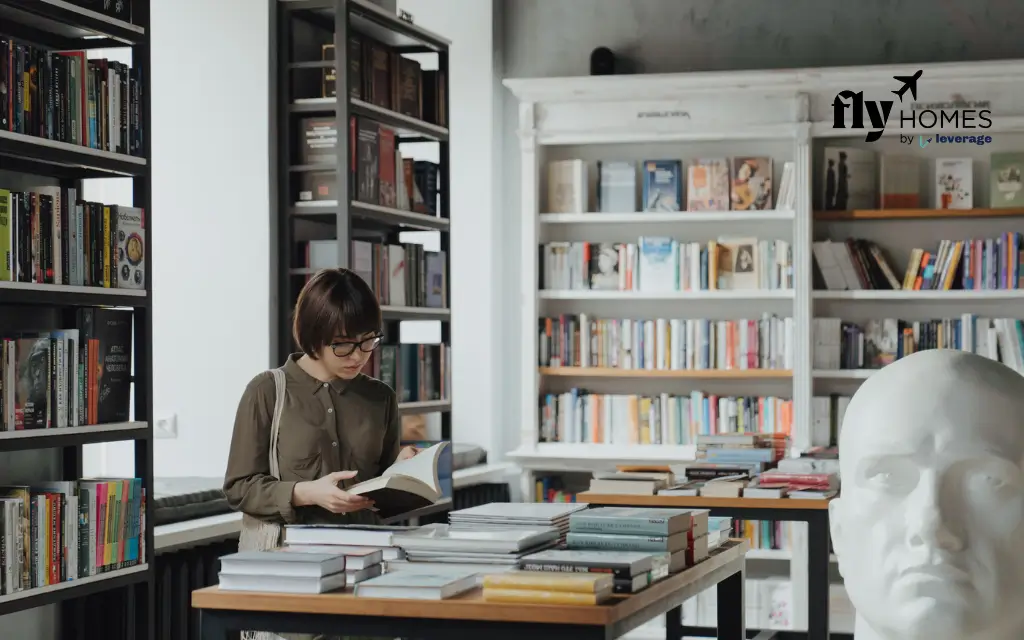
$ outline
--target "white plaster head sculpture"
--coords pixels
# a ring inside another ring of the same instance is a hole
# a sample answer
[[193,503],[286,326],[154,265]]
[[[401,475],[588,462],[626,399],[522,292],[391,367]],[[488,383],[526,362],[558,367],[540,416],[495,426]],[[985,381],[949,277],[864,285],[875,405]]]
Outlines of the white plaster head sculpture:
[[841,496],[829,505],[832,539],[849,596],[857,612],[855,640],[1024,640],[1024,377],[1007,367],[984,357],[953,350],[928,350],[906,357],[877,372],[860,387],[846,410],[840,441]]

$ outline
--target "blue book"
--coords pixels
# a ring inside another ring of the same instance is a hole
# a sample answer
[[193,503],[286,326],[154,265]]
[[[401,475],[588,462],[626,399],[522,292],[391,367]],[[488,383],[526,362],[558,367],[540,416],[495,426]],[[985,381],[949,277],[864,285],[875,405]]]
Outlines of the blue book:
[[643,162],[643,211],[681,211],[682,195],[682,162],[678,160],[651,160]]

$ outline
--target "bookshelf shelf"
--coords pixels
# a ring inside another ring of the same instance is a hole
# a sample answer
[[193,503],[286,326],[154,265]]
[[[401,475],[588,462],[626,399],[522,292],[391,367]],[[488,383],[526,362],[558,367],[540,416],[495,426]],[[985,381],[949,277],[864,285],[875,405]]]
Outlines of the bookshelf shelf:
[[0,431],[0,452],[7,451],[64,447],[76,447],[81,445],[129,440],[140,440],[147,439],[152,435],[147,422],[124,422],[76,427],[56,428],[36,430]]
[[871,369],[852,369],[830,370],[817,369],[812,372],[812,376],[817,379],[852,380],[863,380],[868,378],[878,370]]
[[[278,234],[278,265],[272,284],[279,309],[272,327],[273,366],[277,366],[295,350],[290,332],[293,304],[307,276],[319,270],[313,266],[349,267],[376,289],[380,300],[385,339],[367,369],[411,400],[447,396],[444,400],[410,401],[399,406],[403,416],[426,414],[433,434],[439,420],[441,440],[451,440],[452,409],[450,383],[452,337],[450,223],[448,41],[363,0],[275,0],[272,30],[276,35],[270,86],[273,122],[271,137],[272,156],[278,158],[273,197]],[[387,70],[351,62],[352,48],[388,61]],[[397,86],[417,86],[420,100],[398,93]],[[434,328],[420,323],[440,323],[440,339],[421,335]],[[440,297],[435,286],[443,281]]]
[[0,281],[0,304],[26,304],[80,306],[147,307],[149,300],[146,290],[113,289],[109,288]]
[[449,319],[451,314],[449,309],[440,308],[412,307],[383,305],[381,308],[384,319],[401,320],[418,320],[422,321],[433,320],[445,321]]
[[817,290],[813,292],[813,298],[820,300],[839,300],[862,301],[874,300],[881,301],[903,301],[914,302],[935,301],[942,302],[973,301],[998,301],[1024,299],[1024,289],[1006,289],[1002,290],[837,290]]
[[97,48],[97,42],[89,43],[89,47],[83,47],[87,39],[101,40],[98,46],[111,46],[109,40],[116,41],[119,46],[140,44],[145,41],[146,32],[144,28],[62,0],[0,0],[0,21],[10,22],[37,33],[50,34],[50,40],[57,40],[56,45],[63,49]]
[[540,224],[630,224],[719,222],[723,223],[736,222],[789,221],[795,218],[795,211],[779,210],[769,211],[717,211],[695,212],[635,212],[613,213],[545,213],[539,215]]
[[746,380],[791,379],[794,372],[787,370],[758,369],[736,370],[717,370],[713,369],[695,370],[661,370],[605,368],[597,367],[543,367],[538,369],[539,375],[553,377],[606,378],[631,379],[685,379],[708,380]]
[[135,566],[61,583],[30,589],[12,594],[0,596],[0,616],[18,611],[57,603],[120,587],[147,582],[149,580],[150,568],[148,564],[141,564]]
[[1024,216],[1024,209],[1016,208],[973,208],[971,209],[880,209],[837,211],[814,211],[814,219],[818,221],[899,220],[928,219],[957,219],[1019,217]]
[[16,158],[18,163],[25,167],[27,162],[36,165],[48,175],[56,174],[68,178],[84,178],[114,176],[133,177],[145,175],[147,170],[147,162],[145,158],[110,152],[69,143],[8,131],[0,130],[0,155]]
[[399,403],[399,410],[402,415],[414,415],[437,412],[441,413],[451,411],[451,402],[447,400],[437,400],[435,401],[411,402]]
[[728,300],[745,301],[768,300],[785,300],[794,298],[794,290],[725,290],[652,292],[632,291],[588,290],[540,290],[536,293],[541,300],[614,300],[631,301],[663,300],[670,301],[695,300],[724,301]]
[[[0,132],[0,170],[4,172],[5,212],[29,216],[38,226],[67,221],[67,227],[54,226],[43,251],[24,253],[26,227],[13,215],[3,223],[20,235],[11,250],[14,269],[5,269],[0,286],[0,332],[16,339],[5,343],[6,355],[14,354],[29,373],[55,366],[59,354],[97,357],[80,361],[79,373],[102,362],[103,382],[85,386],[85,395],[75,393],[75,384],[82,381],[71,367],[52,379],[51,395],[41,404],[31,390],[13,396],[27,426],[50,424],[51,428],[17,430],[5,420],[0,435],[0,468],[10,471],[3,480],[10,494],[25,498],[21,486],[33,487],[32,494],[40,492],[39,482],[66,481],[63,490],[87,497],[83,445],[130,441],[132,478],[97,480],[118,485],[127,518],[116,530],[123,540],[133,520],[143,554],[109,566],[138,562],[133,566],[0,595],[0,616],[48,605],[74,602],[75,607],[47,609],[43,615],[56,617],[57,627],[74,628],[73,609],[91,605],[78,599],[118,588],[116,595],[136,603],[134,619],[113,623],[133,637],[153,638],[155,615],[153,483],[152,260],[153,234],[151,129],[150,0],[131,0],[131,22],[116,18],[127,4],[50,0],[0,0],[0,30],[10,48],[22,47],[33,66],[47,64],[53,69],[78,69],[117,80],[122,90],[115,94],[90,96],[84,90],[84,76],[69,72],[73,86],[39,83],[39,89],[56,95],[65,86],[62,102],[68,109],[43,123],[53,139],[18,133],[38,127],[8,92],[9,130]],[[118,230],[140,236],[144,258],[141,289],[118,288],[117,248],[101,258],[95,249],[117,240]],[[131,178],[128,202],[90,202],[86,179]],[[107,110],[129,114],[120,131],[74,131],[86,118],[72,121],[72,115]],[[95,247],[72,243],[75,219],[87,233],[91,222]],[[132,149],[132,154],[112,152],[61,140],[82,140],[88,137],[104,148]],[[62,284],[103,281],[97,272],[112,273],[111,288]],[[96,512],[82,500],[78,514],[69,509],[61,515],[71,521]],[[109,380],[125,360],[132,376]],[[120,420],[115,423],[65,427],[54,425],[84,423],[89,420]],[[29,553],[40,549],[40,537],[30,535]],[[130,48],[130,65],[125,51],[101,54],[92,50]],[[125,335],[130,336],[130,352],[117,348]],[[100,410],[96,397],[101,391],[110,394]],[[139,519],[140,488],[147,498]],[[77,567],[68,566],[67,576],[78,576]],[[7,281],[17,278],[51,283]],[[83,397],[82,407],[68,400]],[[69,57],[54,56],[53,52],[69,52]],[[87,337],[91,348],[81,349]]]

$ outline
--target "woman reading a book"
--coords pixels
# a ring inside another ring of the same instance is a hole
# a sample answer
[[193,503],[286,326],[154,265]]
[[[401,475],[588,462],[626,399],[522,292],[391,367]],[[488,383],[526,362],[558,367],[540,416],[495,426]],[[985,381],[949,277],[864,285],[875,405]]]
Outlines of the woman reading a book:
[[345,269],[327,269],[314,275],[300,292],[294,312],[293,337],[302,352],[291,355],[279,370],[260,373],[248,384],[239,403],[228,458],[224,489],[229,506],[258,521],[277,525],[292,523],[377,523],[370,500],[345,492],[345,487],[378,475],[398,460],[415,456],[415,448],[400,448],[401,426],[395,390],[361,372],[382,339],[380,306],[372,290],[359,276]]

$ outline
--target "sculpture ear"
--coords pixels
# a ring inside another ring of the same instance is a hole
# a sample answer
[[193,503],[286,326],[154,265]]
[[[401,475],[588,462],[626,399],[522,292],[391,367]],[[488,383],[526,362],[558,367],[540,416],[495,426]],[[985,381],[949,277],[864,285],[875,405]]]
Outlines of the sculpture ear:
[[842,498],[835,498],[829,502],[829,508],[828,506],[830,531],[833,548],[838,560],[838,566],[839,572],[842,576],[843,558],[843,546],[844,548],[842,513]]

